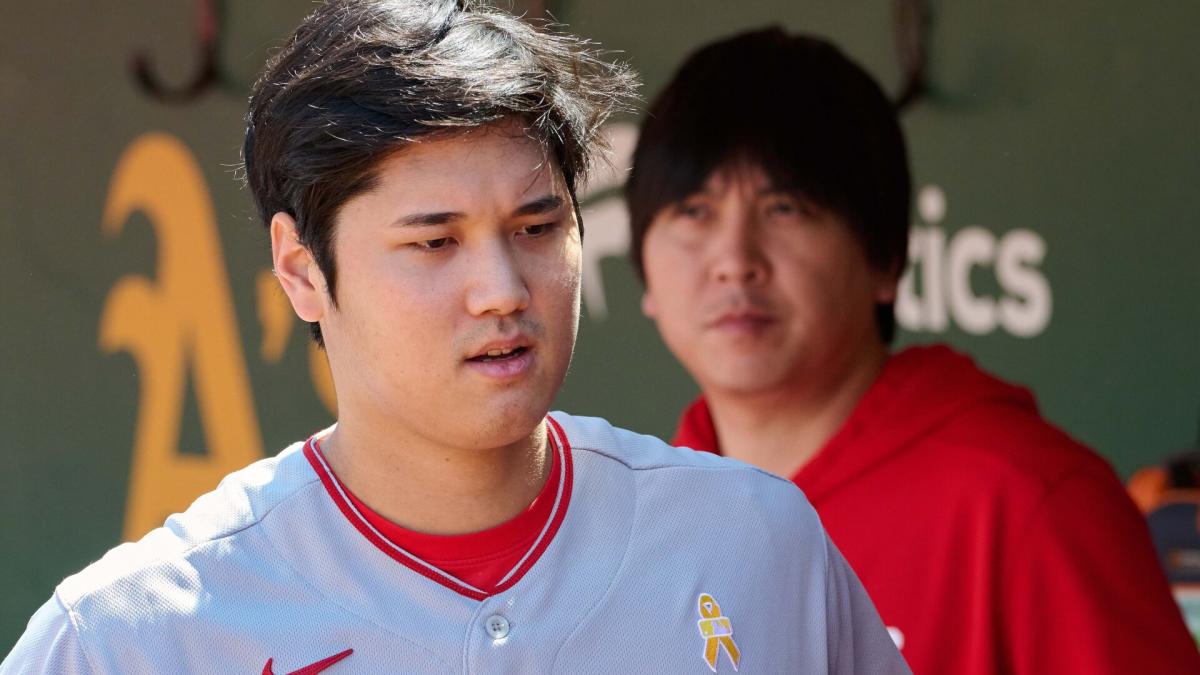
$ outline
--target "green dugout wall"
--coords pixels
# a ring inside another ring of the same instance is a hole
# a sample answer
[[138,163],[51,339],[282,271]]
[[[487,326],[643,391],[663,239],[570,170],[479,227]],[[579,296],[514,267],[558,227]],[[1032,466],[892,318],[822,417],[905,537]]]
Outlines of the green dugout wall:
[[[321,359],[269,283],[267,244],[235,175],[247,90],[267,54],[311,6],[308,0],[55,2],[7,4],[0,11],[0,296],[4,312],[0,364],[0,426],[6,439],[0,485],[0,650],[6,651],[58,580],[216,484],[219,475],[309,434],[332,420],[330,391]],[[920,197],[914,213],[913,264],[901,293],[902,344],[946,340],[972,353],[987,367],[1034,388],[1047,415],[1110,459],[1122,475],[1195,442],[1200,401],[1200,62],[1195,40],[1200,5],[1179,1],[1037,3],[931,2],[928,73],[931,92],[903,115]],[[628,242],[614,174],[589,189],[585,315],[574,365],[558,401],[563,409],[605,416],[622,425],[665,437],[694,389],[638,310],[639,287],[623,253]],[[831,36],[895,92],[901,83],[893,30],[893,2],[813,0],[547,0],[554,16],[633,62],[650,98],[694,45],[738,29],[772,23]],[[190,102],[170,105],[143,93],[129,67],[138,52],[169,88],[189,82],[200,64],[196,6],[218,10],[217,83]],[[635,119],[622,119],[609,130],[625,154],[636,137]]]

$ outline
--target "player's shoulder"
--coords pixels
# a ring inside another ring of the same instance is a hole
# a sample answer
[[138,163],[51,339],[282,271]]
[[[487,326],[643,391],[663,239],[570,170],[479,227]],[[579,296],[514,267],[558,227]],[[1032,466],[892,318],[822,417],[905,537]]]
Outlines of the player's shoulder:
[[551,416],[561,427],[574,454],[586,453],[604,458],[636,475],[639,483],[665,495],[681,492],[707,495],[708,500],[725,500],[751,508],[768,504],[770,508],[791,508],[809,515],[813,510],[800,490],[790,481],[748,464],[706,452],[699,452],[689,448],[672,446],[658,438],[617,427],[601,418],[570,415],[556,410]]
[[57,597],[69,609],[91,597],[112,592],[127,592],[147,580],[171,578],[177,570],[201,571],[220,557],[220,550],[227,550],[231,540],[250,532],[278,505],[309,485],[319,480],[303,456],[303,443],[294,443],[275,456],[263,459],[226,476],[214,490],[199,497],[184,512],[170,515],[164,523],[135,542],[124,543],[108,551],[102,558],[64,580],[56,590]]
[[752,466],[710,453],[696,451],[689,448],[674,447],[656,437],[617,427],[602,418],[572,415],[558,411],[550,415],[563,429],[572,450],[594,453],[608,457],[635,471],[650,471],[664,469],[688,469],[722,471],[756,475],[766,480],[788,482]]

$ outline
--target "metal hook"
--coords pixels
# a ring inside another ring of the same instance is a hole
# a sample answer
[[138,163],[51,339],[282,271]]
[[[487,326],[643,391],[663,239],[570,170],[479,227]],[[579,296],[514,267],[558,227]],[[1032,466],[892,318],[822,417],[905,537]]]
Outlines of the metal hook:
[[929,10],[927,0],[896,0],[895,9],[895,32],[897,52],[905,82],[895,102],[896,110],[902,111],[922,96],[928,93],[927,68],[929,21]]
[[150,59],[145,52],[135,53],[131,64],[135,80],[142,91],[153,98],[168,103],[185,103],[195,99],[216,83],[219,79],[218,56],[220,14],[215,0],[197,0],[196,29],[199,42],[200,66],[197,73],[190,82],[178,88],[171,88],[163,84],[154,73],[150,65]]

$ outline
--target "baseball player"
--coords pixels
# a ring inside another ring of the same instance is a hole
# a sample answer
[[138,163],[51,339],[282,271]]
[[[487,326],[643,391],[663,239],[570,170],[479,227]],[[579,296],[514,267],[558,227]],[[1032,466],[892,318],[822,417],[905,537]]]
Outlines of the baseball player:
[[123,544],[59,586],[0,668],[1,673],[535,673],[689,672],[908,673],[859,583],[794,485],[732,460],[672,448],[593,419],[546,413],[568,367],[579,317],[582,230],[574,197],[596,148],[599,124],[627,96],[631,76],[594,58],[569,36],[540,32],[517,19],[465,0],[344,0],[322,3],[269,63],[251,98],[244,151],[248,182],[271,238],[274,269],[295,310],[327,350],[340,413],[336,425],[227,477],[211,492],[136,543]]

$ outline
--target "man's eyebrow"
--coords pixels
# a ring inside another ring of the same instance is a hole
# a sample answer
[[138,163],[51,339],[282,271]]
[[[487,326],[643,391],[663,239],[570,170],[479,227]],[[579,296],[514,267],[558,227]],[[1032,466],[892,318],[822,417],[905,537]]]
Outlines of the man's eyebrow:
[[419,213],[407,215],[396,220],[392,225],[395,227],[415,227],[444,225],[448,223],[463,219],[465,215],[459,212],[432,212],[428,213]]
[[518,217],[545,214],[560,209],[564,203],[562,197],[555,195],[548,195],[522,205],[513,212],[512,217]]
[[[460,212],[429,212],[425,213],[417,213],[404,216],[391,223],[393,227],[409,227],[438,226],[464,219],[466,215]],[[558,210],[563,206],[564,202],[562,197],[555,195],[548,195],[522,205],[513,212],[512,217],[519,217],[544,214]]]

